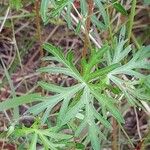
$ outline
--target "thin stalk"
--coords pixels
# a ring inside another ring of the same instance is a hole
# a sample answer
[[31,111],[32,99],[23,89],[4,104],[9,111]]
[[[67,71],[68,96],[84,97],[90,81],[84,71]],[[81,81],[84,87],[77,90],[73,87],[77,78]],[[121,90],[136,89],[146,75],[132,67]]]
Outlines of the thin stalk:
[[[103,47],[102,46],[102,43],[98,43],[94,37],[89,33],[89,37],[92,42],[99,48]],[[72,13],[70,13],[70,15],[73,20],[76,26],[79,22],[79,19]],[[83,25],[81,25],[81,30],[82,28],[83,33],[85,33],[85,29]],[[65,15],[66,14],[61,15],[64,17]],[[67,8],[64,9],[67,10]],[[75,11],[76,11],[76,10],[75,9]],[[78,13],[77,12],[77,14],[78,14]],[[80,18],[80,17],[79,16],[79,18]]]
[[[112,150],[119,150],[120,148],[119,141],[120,131],[120,127],[115,118],[113,116],[112,118],[112,125],[113,129],[112,134]],[[119,101],[121,101],[124,95],[123,93],[119,98]],[[118,96],[114,97],[117,98],[117,97]],[[119,106],[120,108],[120,103]]]
[[138,51],[141,47],[134,35],[132,32],[131,37],[132,39],[135,44],[135,46],[137,47]]
[[132,148],[136,148],[135,147],[130,138],[126,132],[123,127],[120,123],[118,123],[122,131],[127,139],[129,143],[132,147]]
[[35,10],[35,17],[36,25],[37,31],[36,29],[37,34],[37,38],[39,43],[40,55],[42,59],[43,56],[42,42],[42,35],[41,37],[42,33],[41,32],[40,19],[39,9],[40,5],[40,0],[35,0],[35,6],[34,4]]
[[[118,141],[118,128],[117,130],[118,126],[116,119],[113,117],[112,118],[112,125],[113,129],[112,134],[112,150],[118,150],[118,143],[117,145]],[[114,42],[113,38],[112,25],[110,19],[109,8],[106,8],[107,13],[108,17],[108,23],[109,35],[109,39],[111,43],[112,48],[114,48],[114,44],[113,40]]]
[[[33,13],[26,13],[28,14],[15,15],[11,16],[7,16],[6,20],[11,19],[23,18],[28,17],[34,17],[36,15]],[[5,20],[5,17],[0,17],[0,21]]]
[[108,27],[109,31],[109,36],[111,43],[112,48],[114,48],[114,44],[113,40],[114,42],[113,38],[112,25],[110,20],[109,9],[108,7],[106,10],[107,11],[108,19],[108,25],[109,23]]
[[[14,99],[16,97],[15,86],[14,88],[13,81],[12,82],[11,78],[7,69],[1,57],[0,58],[1,62],[4,69],[4,72],[9,84],[11,90],[11,94],[13,97]],[[14,115],[13,113],[13,118],[16,119],[20,118],[19,117],[19,107],[15,107],[13,111]]]
[[[14,57],[14,58],[10,64],[7,68],[7,69],[9,73],[10,74],[11,74],[16,70],[19,63],[19,61],[18,57]],[[24,46],[25,48],[24,49],[20,49],[20,58],[22,58],[25,54],[27,50],[28,52],[28,50],[33,43],[35,41],[31,41],[33,42],[28,43]],[[2,88],[6,83],[7,85],[8,80],[7,82],[7,79],[5,75],[4,77],[1,84],[0,83],[0,88]]]
[[128,41],[127,45],[131,44],[130,43],[131,36],[132,34],[132,30],[134,22],[134,18],[136,13],[136,6],[137,0],[132,0],[131,11],[129,16],[129,20],[127,26],[127,35]]
[[[40,21],[40,16],[39,12],[40,8],[40,0],[35,0],[34,6],[35,8],[35,15],[36,29],[37,39],[39,44],[40,58],[43,58],[44,55],[42,46],[43,42],[42,39],[42,35]],[[44,67],[44,63],[42,60],[40,64],[42,68],[43,65]],[[44,75],[42,74],[41,73],[41,78],[44,79]],[[42,93],[44,96],[44,91],[42,88]]]
[[4,18],[2,23],[0,27],[0,32],[1,32],[3,28],[9,14],[10,8],[11,7],[8,7]]
[[118,132],[117,128],[118,129],[117,125],[118,127],[116,119],[112,117],[112,123],[113,121],[112,125],[113,129],[112,134],[112,150],[118,150],[118,143],[117,145],[118,141],[118,137],[117,139]]
[[134,110],[136,118],[136,122],[137,130],[140,141],[142,140],[142,137],[139,124],[139,120],[137,112],[136,107],[134,107]]
[[88,0],[88,16],[86,20],[85,34],[84,41],[84,45],[82,53],[82,57],[85,58],[87,54],[88,48],[91,48],[89,34],[91,21],[91,17],[93,13],[94,4],[93,0]]
[[[16,39],[14,26],[13,19],[11,19],[11,23],[12,29],[13,38],[15,49],[17,53],[18,60],[21,68],[22,74],[24,72],[23,65],[22,64],[20,52],[18,47]],[[26,80],[22,81],[24,82],[26,89],[27,92],[28,90],[28,88]]]

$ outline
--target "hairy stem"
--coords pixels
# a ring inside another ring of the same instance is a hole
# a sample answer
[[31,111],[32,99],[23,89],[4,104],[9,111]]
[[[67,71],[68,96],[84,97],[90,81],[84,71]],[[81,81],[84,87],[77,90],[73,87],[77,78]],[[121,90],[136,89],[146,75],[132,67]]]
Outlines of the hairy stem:
[[36,25],[36,27],[37,31],[36,29],[37,34],[37,38],[39,43],[40,55],[42,59],[43,55],[42,42],[41,30],[40,21],[39,6],[40,8],[40,0],[35,0],[35,13],[36,17],[35,15],[36,19],[35,17]]
[[93,13],[94,4],[93,0],[88,0],[88,16],[86,20],[85,34],[84,41],[84,45],[82,53],[82,57],[85,58],[86,57],[88,48],[92,46],[90,46],[90,41],[89,34],[91,21],[91,17]]
[[118,132],[117,127],[118,129],[117,125],[118,127],[116,119],[112,117],[113,126],[112,124],[113,128],[112,135],[112,150],[118,150],[118,143],[117,145],[118,141],[118,137],[117,139]]

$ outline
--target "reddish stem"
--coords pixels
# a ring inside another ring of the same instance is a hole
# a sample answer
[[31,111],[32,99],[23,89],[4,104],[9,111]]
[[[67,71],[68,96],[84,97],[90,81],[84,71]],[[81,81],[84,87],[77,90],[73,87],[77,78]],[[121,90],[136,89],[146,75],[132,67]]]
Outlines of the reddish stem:
[[90,46],[89,31],[90,31],[91,17],[93,13],[94,4],[93,0],[88,0],[88,16],[86,20],[85,34],[84,41],[84,45],[82,53],[82,57],[85,58],[87,54],[87,51]]

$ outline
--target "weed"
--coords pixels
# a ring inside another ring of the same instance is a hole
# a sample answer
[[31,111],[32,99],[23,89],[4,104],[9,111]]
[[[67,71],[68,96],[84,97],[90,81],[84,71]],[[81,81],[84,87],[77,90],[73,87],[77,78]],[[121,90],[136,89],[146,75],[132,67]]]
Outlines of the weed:
[[[134,20],[136,4],[136,0],[131,1],[131,11],[128,15],[128,12],[121,2],[115,0],[111,2],[103,0],[104,1],[95,0],[87,2],[84,0],[80,1],[79,9],[74,5],[76,1],[72,0],[52,0],[42,0],[40,11],[41,17],[44,23],[48,24],[50,19],[58,18],[62,15],[66,21],[69,28],[75,31],[78,35],[83,31],[83,35],[84,47],[82,51],[82,57],[77,66],[74,62],[75,60],[74,55],[72,50],[69,50],[65,56],[62,49],[49,43],[44,43],[42,48],[51,55],[42,60],[53,61],[63,64],[59,67],[55,66],[53,67],[49,65],[38,69],[37,72],[41,73],[56,74],[63,74],[76,80],[76,84],[69,87],[66,87],[50,83],[43,81],[39,81],[38,84],[41,88],[50,92],[53,96],[40,96],[37,94],[28,94],[25,96],[13,98],[0,103],[0,112],[11,108],[15,108],[25,103],[38,102],[33,105],[26,111],[24,115],[32,115],[36,118],[33,124],[29,127],[22,126],[18,124],[19,118],[15,120],[6,133],[5,137],[9,136],[14,140],[25,139],[24,146],[28,149],[35,150],[37,145],[43,146],[46,149],[56,150],[57,149],[85,149],[90,142],[92,147],[95,150],[99,150],[103,147],[102,142],[108,138],[108,134],[104,131],[110,131],[118,125],[123,130],[122,126],[125,122],[120,105],[122,101],[126,100],[130,106],[144,109],[143,101],[148,102],[150,99],[150,87],[148,83],[150,82],[150,76],[145,74],[143,70],[150,71],[150,65],[149,59],[150,55],[150,46],[138,46],[138,51],[131,43],[131,37]],[[117,34],[113,32],[110,11],[116,11],[122,15],[131,17],[124,24],[119,26]],[[97,30],[104,32],[108,31],[109,35],[108,39],[104,38],[103,43],[97,42],[91,31],[91,26],[95,26]],[[50,119],[52,118],[51,114],[56,106],[60,107],[55,113],[55,119]],[[18,5],[11,0],[18,10],[21,6],[20,1],[18,1]],[[118,148],[117,143],[113,142],[113,149]],[[74,8],[77,14],[77,18],[72,12],[72,8]],[[64,134],[68,129],[70,134]],[[40,25],[38,20],[38,30]],[[118,139],[114,136],[114,141]],[[73,25],[75,21],[76,26]],[[112,117],[114,120],[110,121]]]

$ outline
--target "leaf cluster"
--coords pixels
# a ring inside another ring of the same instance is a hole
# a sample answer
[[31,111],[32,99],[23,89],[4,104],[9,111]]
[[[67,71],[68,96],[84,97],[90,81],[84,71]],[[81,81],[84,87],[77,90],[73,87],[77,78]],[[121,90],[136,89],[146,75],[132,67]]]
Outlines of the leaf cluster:
[[[51,84],[41,81],[38,84],[44,89],[54,93],[54,95],[50,97],[46,98],[46,100],[30,108],[28,111],[36,116],[39,113],[44,111],[42,118],[42,123],[44,123],[48,117],[51,111],[57,104],[61,102],[61,107],[58,113],[56,125],[57,127],[61,128],[65,125],[69,125],[72,121],[78,120],[79,124],[75,131],[75,136],[79,136],[86,127],[87,133],[86,139],[87,138],[90,140],[92,145],[95,150],[99,150],[100,148],[99,138],[102,139],[107,139],[100,130],[101,125],[111,130],[111,123],[109,120],[109,116],[113,116],[117,120],[119,124],[124,123],[124,120],[121,114],[121,112],[117,106],[119,102],[115,97],[114,99],[114,93],[118,97],[123,94],[128,101],[132,106],[141,106],[140,100],[149,100],[148,94],[141,84],[142,80],[144,83],[150,77],[145,75],[141,71],[141,69],[149,69],[150,64],[147,60],[150,55],[150,46],[142,47],[139,51],[135,53],[131,59],[127,58],[128,54],[132,51],[131,46],[125,47],[126,40],[122,39],[116,40],[116,45],[115,50],[111,49],[107,44],[101,48],[93,50],[88,60],[83,59],[81,63],[82,63],[82,71],[78,70],[73,63],[73,55],[70,50],[65,57],[61,49],[45,42],[43,48],[49,52],[54,56],[49,56],[49,60],[55,60],[63,64],[63,67],[53,67],[49,66],[41,68],[38,71],[42,73],[57,73],[64,74],[71,77],[76,79],[78,83],[70,87],[64,87]],[[119,90],[118,92],[112,92],[115,88]],[[99,105],[99,110],[96,109],[95,104]],[[129,80],[131,76],[135,80]],[[122,28],[121,34],[124,33]],[[109,115],[106,113],[109,112]]]

